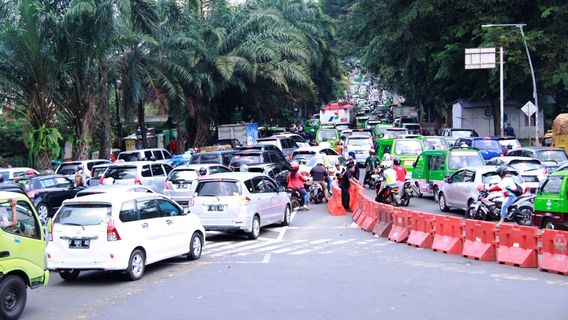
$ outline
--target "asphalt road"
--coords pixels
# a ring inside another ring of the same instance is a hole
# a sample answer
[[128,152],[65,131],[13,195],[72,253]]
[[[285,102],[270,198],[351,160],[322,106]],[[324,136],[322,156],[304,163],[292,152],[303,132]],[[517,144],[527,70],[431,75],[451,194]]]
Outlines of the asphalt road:
[[[118,276],[97,272],[83,273],[77,282],[62,282],[56,273],[48,286],[29,291],[27,307],[21,319],[190,319],[451,319],[566,319],[566,303],[568,296],[568,277],[540,272],[535,269],[523,269],[487,262],[481,262],[393,243],[364,232],[352,224],[349,216],[336,217],[328,215],[325,205],[312,205],[311,211],[299,211],[294,217],[290,227],[271,227],[263,230],[260,238],[254,241],[246,240],[244,236],[209,232],[201,260],[189,262],[182,257],[148,266],[144,279],[131,283]],[[438,207],[431,199],[412,199],[411,208],[427,211]]]

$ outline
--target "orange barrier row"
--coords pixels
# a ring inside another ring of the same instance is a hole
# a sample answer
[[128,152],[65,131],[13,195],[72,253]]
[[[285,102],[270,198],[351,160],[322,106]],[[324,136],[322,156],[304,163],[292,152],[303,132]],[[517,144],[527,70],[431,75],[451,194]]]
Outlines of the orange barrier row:
[[[418,212],[376,202],[365,195],[364,189],[353,185],[350,191],[350,208],[353,213],[352,217],[354,222],[364,230],[398,243],[406,243],[411,246],[422,248],[431,248],[435,251],[450,254],[460,254],[467,258],[483,261],[496,261],[502,264],[527,268],[538,268],[543,271],[568,275],[568,231],[546,230],[540,236],[538,228],[505,224],[496,229],[495,223],[460,218],[442,215]],[[328,209],[331,215],[342,215],[347,214],[341,204],[341,190],[334,183],[333,188],[333,194],[328,204]],[[539,262],[539,252],[541,257]]]

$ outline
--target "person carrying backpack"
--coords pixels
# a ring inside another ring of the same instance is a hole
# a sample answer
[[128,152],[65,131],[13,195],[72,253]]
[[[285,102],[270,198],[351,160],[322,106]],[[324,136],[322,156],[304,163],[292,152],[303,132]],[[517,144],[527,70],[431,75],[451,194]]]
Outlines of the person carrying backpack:
[[512,177],[508,167],[504,166],[501,166],[496,169],[496,173],[501,177],[501,181],[496,185],[492,187],[488,190],[489,192],[496,191],[503,191],[504,196],[505,198],[502,204],[501,209],[501,217],[497,225],[498,226],[503,223],[505,219],[508,215],[508,210],[512,203],[516,200],[518,196],[522,195],[523,191],[521,187],[514,181]]

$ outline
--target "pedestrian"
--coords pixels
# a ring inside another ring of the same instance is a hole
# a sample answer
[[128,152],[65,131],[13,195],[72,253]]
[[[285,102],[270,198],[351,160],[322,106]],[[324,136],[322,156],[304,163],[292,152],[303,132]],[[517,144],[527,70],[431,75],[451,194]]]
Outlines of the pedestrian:
[[359,181],[360,177],[360,170],[357,164],[356,159],[356,155],[354,151],[351,151],[348,153],[349,155],[348,163],[349,162],[354,164],[354,168],[352,174],[354,178],[358,181]]
[[510,123],[508,123],[506,128],[504,130],[504,134],[505,136],[516,137],[515,133],[513,128],[512,128]]
[[170,152],[174,155],[177,153],[177,143],[176,138],[172,136],[170,140],[169,147],[170,148]]
[[10,203],[12,214],[12,216],[10,220],[8,217],[8,213],[5,208],[0,208],[0,228],[4,229],[15,226],[18,222],[17,213],[16,207],[17,203],[16,199],[12,198],[11,200],[10,198]]
[[339,179],[339,187],[341,190],[342,205],[347,212],[351,212],[350,209],[350,197],[349,190],[352,183],[359,185],[358,181],[354,178],[352,174],[354,170],[355,165],[353,163],[349,163],[346,170],[343,170],[338,177]]

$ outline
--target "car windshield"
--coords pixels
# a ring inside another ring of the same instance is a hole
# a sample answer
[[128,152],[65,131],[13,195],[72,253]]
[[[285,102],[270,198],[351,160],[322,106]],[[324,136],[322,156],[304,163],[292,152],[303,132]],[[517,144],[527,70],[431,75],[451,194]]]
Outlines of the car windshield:
[[197,171],[192,169],[185,169],[183,170],[176,170],[172,171],[168,178],[168,181],[171,181],[175,183],[179,183],[184,182],[196,180],[198,176]]
[[236,181],[230,181],[227,180],[223,181],[207,181],[199,182],[196,188],[195,192],[195,196],[205,196],[209,197],[226,196],[237,196],[241,194],[239,186]]
[[514,160],[509,163],[509,166],[517,170],[522,171],[535,170],[541,168],[541,165],[539,161],[529,160]]
[[118,160],[123,160],[127,162],[140,161],[142,160],[140,156],[140,152],[133,152],[129,153],[123,153],[119,154]]
[[452,152],[450,151],[448,167],[451,170],[456,170],[460,168],[475,166],[481,166],[484,164],[482,159],[478,152],[456,151]]
[[107,171],[105,172],[104,177],[107,178],[111,177],[116,180],[127,179],[133,179],[136,177],[137,169],[135,166],[130,167],[130,166],[126,167],[109,167]]
[[566,154],[563,150],[542,150],[544,151],[537,152],[537,159],[541,160],[542,161],[553,161],[557,163],[563,162],[567,160],[568,160]]
[[350,139],[349,137],[346,143],[347,145],[358,146],[365,146],[372,145],[372,141],[368,138],[363,137],[359,138],[351,137]]
[[56,172],[57,174],[68,175],[74,174],[78,169],[79,163],[62,163],[58,168]]
[[423,141],[424,149],[427,150],[445,150],[447,149],[447,145],[445,139],[441,138],[425,138]]
[[239,166],[243,164],[254,164],[261,163],[260,155],[258,154],[244,154],[240,155],[235,155],[233,159],[231,161],[231,165],[236,166],[234,165]]
[[81,226],[98,225],[104,222],[111,214],[111,204],[74,204],[72,205],[64,205],[58,212],[54,220],[54,223],[66,225],[76,225]]
[[500,145],[497,141],[493,140],[475,140],[474,143],[474,147],[475,147],[481,150],[501,150],[501,146]]
[[472,136],[472,132],[468,130],[455,130],[451,131],[451,137],[462,138],[470,137]]
[[489,172],[482,174],[482,184],[491,184],[489,185],[497,184],[501,181],[501,177],[494,171],[490,171],[492,172]]
[[423,152],[423,147],[421,142],[417,140],[407,140],[403,141],[395,141],[395,145],[394,152],[395,155],[418,155]]
[[321,141],[332,140],[337,140],[338,138],[338,134],[337,130],[319,130],[317,134],[317,139]]

